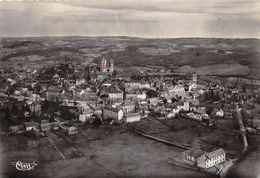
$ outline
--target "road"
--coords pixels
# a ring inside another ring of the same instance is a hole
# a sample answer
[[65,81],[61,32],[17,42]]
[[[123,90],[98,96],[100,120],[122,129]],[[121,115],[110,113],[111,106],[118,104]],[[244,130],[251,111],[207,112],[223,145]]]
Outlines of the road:
[[244,125],[241,113],[241,108],[237,108],[236,111],[237,115],[236,119],[237,118],[240,129],[240,133],[242,137],[244,146],[243,153],[241,154],[244,154],[248,149],[248,142],[246,134],[246,130]]

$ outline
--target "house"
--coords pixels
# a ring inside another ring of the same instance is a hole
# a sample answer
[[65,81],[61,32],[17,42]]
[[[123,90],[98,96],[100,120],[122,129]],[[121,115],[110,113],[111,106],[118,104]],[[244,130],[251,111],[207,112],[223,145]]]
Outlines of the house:
[[194,163],[195,165],[197,162],[198,158],[202,155],[206,153],[206,152],[199,149],[191,149],[184,152],[185,158],[185,159]]
[[202,115],[201,114],[197,114],[192,112],[186,114],[187,117],[195,120],[202,121]]
[[179,96],[183,97],[186,96],[185,88],[181,85],[179,84],[180,85],[176,85],[168,87],[167,90],[170,96]]
[[227,119],[233,119],[233,112],[231,111],[225,111],[224,114],[224,118]]
[[76,86],[80,85],[84,83],[85,83],[85,79],[83,78],[79,79],[76,79]]
[[108,87],[104,89],[103,93],[106,93],[108,95],[108,99],[110,100],[123,99],[123,91],[122,91],[116,86],[110,86],[112,87]]
[[16,125],[14,126],[10,126],[10,129],[11,133],[24,133],[25,132],[25,128],[24,125]]
[[50,88],[45,92],[46,96],[46,99],[49,100],[60,100],[62,95],[61,90],[57,88]]
[[131,98],[131,100],[135,99],[140,100],[145,100],[147,96],[146,95],[145,91],[141,91],[143,92],[136,90],[135,91],[130,93],[126,93],[126,98],[125,96],[126,100],[130,100]]
[[25,122],[25,130],[28,131],[34,130],[38,130],[39,126],[39,123],[33,122]]
[[189,111],[190,107],[190,105],[188,101],[183,102],[177,103],[176,104],[176,105],[179,110],[180,112],[180,110]]
[[202,117],[201,124],[207,126],[212,126],[213,124],[213,122],[207,114],[203,114]]
[[73,135],[78,134],[78,129],[74,126],[70,126],[72,127],[68,127],[67,130],[67,134],[69,135]]
[[123,117],[124,114],[122,109],[120,108],[104,107],[102,111],[104,112],[102,113],[104,118],[104,119],[108,119],[109,118],[113,119],[117,122],[118,122],[122,121]]
[[79,121],[84,122],[86,122],[87,119],[91,118],[92,113],[93,115],[93,110],[89,108],[87,109],[86,109],[82,112],[84,113],[79,114]]
[[125,122],[129,123],[136,122],[140,121],[141,117],[140,119],[140,114],[138,113],[129,113],[125,114]]
[[223,117],[225,113],[224,112],[221,108],[220,111],[219,109],[216,113],[216,116],[221,117]]
[[111,87],[113,85],[110,83],[103,83],[102,86],[105,87]]
[[30,111],[33,112],[37,113],[41,113],[41,105],[38,103],[33,103],[29,105]]
[[46,120],[42,120],[40,124],[40,127],[42,131],[50,130],[52,128],[52,124]]
[[150,98],[149,101],[150,105],[154,105],[154,106],[158,104],[159,102],[159,98],[157,97],[153,98]]
[[139,88],[143,89],[141,88],[150,89],[151,87],[151,86],[149,82],[147,81],[141,81],[139,87]]
[[121,107],[124,111],[125,113],[134,112],[136,107],[135,104],[135,103],[127,101],[125,101],[121,106]]
[[123,99],[123,92],[119,91],[115,91],[113,92],[109,92],[108,94],[108,98],[112,100],[121,99]]
[[17,90],[15,90],[14,93],[14,95],[18,96],[21,95],[21,91]]
[[100,105],[96,105],[94,108],[94,113],[100,115],[102,114],[102,107]]
[[140,82],[125,82],[124,87],[125,85],[126,90],[137,89],[141,88],[140,87]]
[[224,149],[220,148],[220,149],[213,151],[209,153],[204,154],[199,157],[197,161],[197,166],[201,168],[209,168],[214,166],[225,161],[226,157],[226,151],[225,153]]
[[17,97],[18,102],[19,101],[24,101],[24,96],[20,95]]
[[191,110],[192,111],[199,114],[205,114],[206,112],[206,107],[202,106],[198,106],[196,107],[192,107]]

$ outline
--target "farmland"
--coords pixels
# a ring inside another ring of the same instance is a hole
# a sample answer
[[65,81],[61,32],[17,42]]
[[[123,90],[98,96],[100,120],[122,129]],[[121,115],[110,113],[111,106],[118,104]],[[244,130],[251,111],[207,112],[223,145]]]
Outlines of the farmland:
[[[180,177],[196,177],[209,178],[210,176],[205,174],[188,170],[168,164],[168,159],[175,153],[179,153],[185,150],[175,147],[166,145],[140,136],[124,128],[113,125],[104,125],[98,128],[86,128],[82,127],[79,134],[71,137],[66,136],[63,132],[52,132],[50,137],[58,148],[58,152],[47,138],[49,137],[35,137],[27,135],[4,137],[1,138],[2,147],[3,163],[10,163],[18,160],[29,161],[36,161],[39,165],[34,170],[29,173],[32,177],[63,177],[67,176],[79,177],[89,175],[92,177],[124,177],[126,176],[133,177],[137,176],[142,177],[167,177],[173,175]],[[240,145],[238,139],[219,131],[213,131],[208,128],[201,127],[196,121],[192,122],[184,119],[163,119],[162,121],[168,124],[171,128],[163,124],[152,118],[132,124],[126,126],[128,127],[138,129],[159,138],[178,143],[206,149],[211,149],[217,147],[213,144],[220,144],[232,155],[238,153],[234,150],[239,150]],[[1,174],[9,174],[12,170],[14,178],[17,172],[13,165],[6,164]],[[59,150],[64,155],[64,159],[59,153]],[[202,140],[207,140],[207,144]],[[229,145],[230,141],[233,145]]]
[[115,61],[116,67],[145,67],[148,65],[153,65],[155,66],[162,65],[168,68],[173,65],[179,67],[178,71],[186,72],[199,71],[201,75],[235,75],[244,76],[248,78],[259,78],[259,48],[260,42],[256,39],[225,39],[203,38],[187,38],[165,39],[149,39],[125,37],[53,37],[51,38],[43,37],[41,38],[3,38],[1,41],[1,53],[0,60],[3,67],[10,62],[13,64],[22,62],[26,66],[26,61],[41,64],[43,65],[51,61],[67,61],[84,63],[95,62],[99,62],[102,57],[112,57]]

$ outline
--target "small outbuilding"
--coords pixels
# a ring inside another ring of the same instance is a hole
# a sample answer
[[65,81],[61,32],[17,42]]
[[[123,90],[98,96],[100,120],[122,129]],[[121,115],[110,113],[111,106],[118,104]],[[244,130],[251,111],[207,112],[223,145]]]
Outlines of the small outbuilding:
[[125,122],[129,123],[133,122],[137,122],[141,120],[140,114],[138,113],[128,113],[126,114],[125,115]]

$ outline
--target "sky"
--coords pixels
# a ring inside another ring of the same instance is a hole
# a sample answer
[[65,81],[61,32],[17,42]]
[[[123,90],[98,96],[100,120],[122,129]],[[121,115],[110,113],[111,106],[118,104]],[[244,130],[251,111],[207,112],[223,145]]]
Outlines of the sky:
[[0,37],[46,36],[133,36],[149,38],[198,37],[244,38],[260,38],[260,0],[51,0],[12,0],[0,0]]

